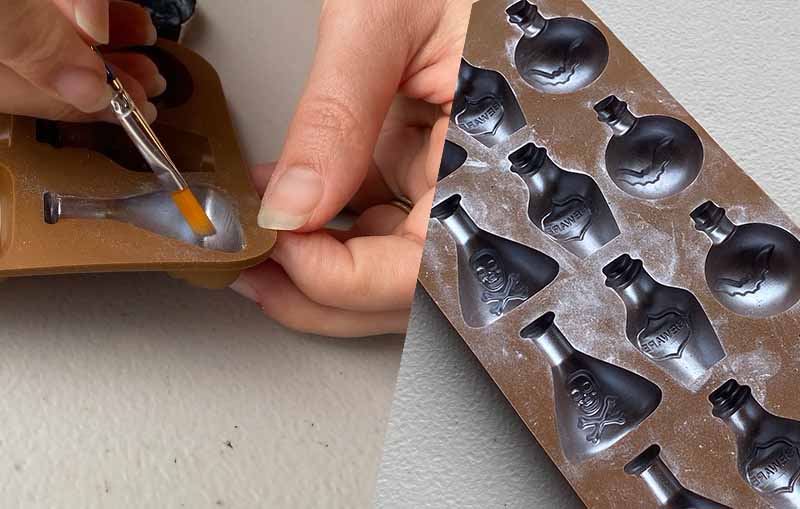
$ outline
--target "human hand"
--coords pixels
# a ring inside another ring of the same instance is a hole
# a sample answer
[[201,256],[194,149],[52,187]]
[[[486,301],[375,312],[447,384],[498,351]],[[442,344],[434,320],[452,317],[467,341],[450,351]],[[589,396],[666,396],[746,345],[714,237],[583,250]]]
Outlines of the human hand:
[[[267,315],[293,329],[330,336],[349,337],[405,332],[418,271],[471,7],[473,0],[327,0],[323,6],[317,54],[310,78],[292,123],[280,161],[254,168],[254,179],[264,196],[259,225],[280,231],[271,261],[245,272],[232,288],[258,303]],[[345,208],[359,215],[353,229],[345,233],[328,230],[325,226]],[[398,197],[411,203],[410,213],[397,206]]]
[[0,112],[57,120],[80,121],[99,120],[114,121],[114,116],[108,109],[111,98],[103,62],[92,49],[90,45],[103,45],[104,57],[111,65],[149,121],[156,120],[156,107],[146,99],[164,93],[166,82],[153,62],[143,55],[122,52],[125,47],[151,45],[156,42],[156,31],[147,12],[140,6],[128,2],[111,0],[0,0],[0,87]]

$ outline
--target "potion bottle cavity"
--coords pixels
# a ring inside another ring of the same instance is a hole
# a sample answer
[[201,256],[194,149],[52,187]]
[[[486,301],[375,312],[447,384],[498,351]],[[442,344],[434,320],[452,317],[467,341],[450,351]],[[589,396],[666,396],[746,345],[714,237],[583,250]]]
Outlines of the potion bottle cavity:
[[529,192],[528,214],[534,225],[570,252],[582,258],[588,257],[617,237],[621,233],[611,210],[597,183],[588,175],[564,170],[559,167],[548,157],[546,149],[536,147],[533,143],[529,143],[509,156],[512,172],[517,174],[527,185]]
[[660,284],[646,271],[641,260],[633,259],[627,254],[621,256],[602,269],[606,277],[606,285],[617,293],[624,304],[627,318],[626,333],[628,340],[647,358],[684,386],[691,388],[715,365],[725,357],[725,352],[709,318],[696,297],[690,291]]
[[623,191],[637,198],[650,200],[666,198],[682,192],[696,180],[703,166],[704,152],[702,143],[695,131],[683,122],[674,118],[660,115],[654,116],[636,117],[629,109],[627,104],[612,95],[595,106],[600,121],[608,124],[613,133],[606,152],[606,168],[613,182]]
[[740,475],[750,487],[776,509],[800,509],[800,422],[794,421],[771,414],[760,405],[753,396],[750,387],[741,385],[734,380],[730,380],[708,396],[713,406],[713,415],[725,422],[735,437],[737,448],[737,464]]
[[596,27],[585,21],[574,18],[563,17],[547,19],[542,16],[537,7],[526,0],[521,0],[507,8],[509,22],[519,27],[524,32],[515,49],[515,65],[522,78],[532,87],[541,92],[552,94],[567,94],[583,89],[595,81],[604,71],[608,63],[609,49],[606,39]]
[[240,252],[245,246],[244,234],[236,206],[227,195],[213,187],[198,185],[191,189],[216,228],[216,232],[213,236],[201,237],[196,235],[174,203],[171,192],[159,191],[115,199],[101,199],[84,196],[72,196],[49,192],[44,194],[44,221],[49,224],[55,224],[65,220],[111,220],[127,223],[156,234],[208,249],[229,252]]
[[800,268],[797,264],[800,259],[800,241],[786,230],[769,224],[755,223],[736,225],[728,218],[724,209],[709,201],[694,210],[691,215],[698,230],[707,234],[713,243],[706,260],[705,275],[709,288],[720,303],[733,312],[747,317],[760,318],[777,315],[791,308],[800,300]]
[[570,462],[577,463],[608,449],[633,430],[655,411],[662,399],[662,392],[656,385],[638,375],[575,350],[554,322],[555,314],[547,313],[521,331],[521,337],[531,340],[545,356],[551,367],[557,425],[561,447],[565,456]]
[[515,95],[506,79],[498,72],[479,68],[462,59],[458,83],[453,105],[453,121],[462,130],[486,146],[492,147],[500,143],[527,125],[524,115]]
[[729,507],[706,498],[685,488],[661,458],[661,448],[657,445],[652,445],[626,465],[624,470],[629,475],[640,477],[649,489],[658,504],[656,509],[732,509]]
[[454,195],[432,209],[432,217],[441,222],[456,243],[458,263],[459,297],[464,320],[470,327],[479,328],[492,323],[530,298],[552,282],[558,276],[559,266],[557,262],[541,252],[481,230],[461,206],[461,195]]

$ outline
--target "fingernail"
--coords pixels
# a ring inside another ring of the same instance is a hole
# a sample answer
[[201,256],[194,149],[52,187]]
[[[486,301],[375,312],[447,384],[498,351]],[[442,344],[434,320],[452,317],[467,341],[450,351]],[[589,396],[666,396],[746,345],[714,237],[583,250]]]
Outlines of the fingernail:
[[277,180],[271,181],[267,189],[258,218],[259,226],[266,229],[279,230],[294,230],[303,226],[308,221],[321,200],[323,193],[323,179],[318,173],[308,168],[300,167],[294,167],[277,176]]
[[146,120],[151,124],[157,119],[158,113],[157,109],[153,103],[148,102],[139,108]]
[[66,102],[86,113],[93,113],[98,112],[108,107],[112,98],[112,92],[110,87],[106,86],[105,81],[95,71],[77,67],[64,69],[58,74],[53,82],[53,86],[57,94]]
[[246,281],[244,276],[242,274],[230,287],[233,291],[246,298],[254,302],[258,302],[258,297],[257,293],[250,284]]
[[74,13],[76,22],[81,29],[88,35],[97,42],[101,44],[108,44],[110,39],[109,32],[109,11],[107,2],[98,3],[96,0],[78,0],[74,5]]
[[168,85],[166,80],[163,75],[157,73],[147,85],[147,90],[146,90],[148,97],[155,97],[159,96],[165,92]]
[[146,26],[147,33],[145,41],[145,45],[151,46],[156,44],[158,39],[158,35],[157,30],[155,26],[152,21]]

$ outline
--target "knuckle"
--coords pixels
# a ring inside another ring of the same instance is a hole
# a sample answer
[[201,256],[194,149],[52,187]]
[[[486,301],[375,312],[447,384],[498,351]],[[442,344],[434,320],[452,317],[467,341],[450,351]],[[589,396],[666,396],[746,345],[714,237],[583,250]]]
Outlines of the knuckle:
[[325,143],[339,143],[348,137],[357,139],[360,129],[356,107],[345,100],[333,94],[321,94],[310,98],[306,105],[304,113],[305,124],[318,136],[325,138]]

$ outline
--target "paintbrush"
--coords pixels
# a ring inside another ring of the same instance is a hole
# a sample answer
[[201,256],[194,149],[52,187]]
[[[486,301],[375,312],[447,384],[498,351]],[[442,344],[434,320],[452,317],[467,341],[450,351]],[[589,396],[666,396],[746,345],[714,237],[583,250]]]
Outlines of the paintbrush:
[[114,74],[107,64],[106,66],[108,82],[114,93],[111,102],[111,108],[122,126],[150,167],[166,188],[172,191],[172,199],[186,221],[197,236],[204,237],[213,235],[217,232],[214,226],[162,144],[120,81]]

